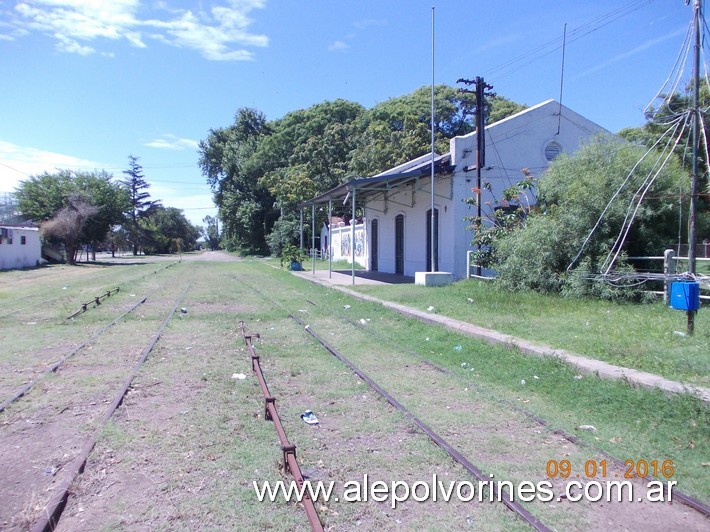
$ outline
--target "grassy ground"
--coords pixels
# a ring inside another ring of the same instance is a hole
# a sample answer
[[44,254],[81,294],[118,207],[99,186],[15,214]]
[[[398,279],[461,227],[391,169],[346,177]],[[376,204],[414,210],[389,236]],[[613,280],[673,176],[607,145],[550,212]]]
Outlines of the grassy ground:
[[[433,444],[288,318],[288,311],[298,315],[482,468],[500,478],[515,480],[544,478],[545,462],[569,457],[577,466],[603,448],[622,459],[673,460],[678,488],[709,502],[710,486],[706,468],[710,430],[707,406],[688,396],[673,396],[590,377],[578,379],[571,369],[555,361],[532,358],[401,317],[379,305],[362,302],[271,267],[269,261],[247,261],[236,263],[190,263],[153,273],[161,264],[141,271],[141,276],[128,276],[131,266],[97,269],[80,281],[86,291],[124,279],[126,300],[115,299],[113,311],[159,281],[177,285],[189,278],[194,281],[184,305],[189,311],[170,324],[121,409],[94,453],[67,509],[64,530],[107,528],[112,529],[305,529],[305,517],[297,504],[256,502],[252,481],[281,480],[280,454],[272,424],[263,421],[263,402],[237,329],[240,320],[264,338],[257,346],[271,391],[275,395],[288,436],[298,447],[299,463],[312,479],[339,482],[369,476],[383,480],[427,480],[434,472],[448,480],[469,478]],[[466,528],[502,529],[522,528],[521,523],[498,505],[403,504],[398,510],[372,502],[317,505],[327,525],[335,529]],[[10,338],[32,328],[36,344],[27,344],[28,353],[41,352],[43,334],[58,326],[60,311],[40,304],[22,318],[4,317],[3,332]],[[532,505],[531,510],[559,529],[592,529],[597,521],[600,506]],[[410,305],[446,309],[448,299],[462,299],[462,310],[476,306],[477,284],[452,287],[461,291],[424,290],[441,300],[423,302],[421,294],[381,287]],[[46,278],[44,269],[0,290],[0,297],[10,302],[43,293],[42,284],[62,290],[64,278],[77,271],[70,268]],[[577,435],[588,447],[577,449],[554,434],[555,427]],[[319,427],[305,426],[298,415],[309,407],[322,419]],[[67,343],[93,328],[79,329],[80,320],[65,326]],[[26,351],[1,349],[0,364],[16,361]],[[552,425],[543,428],[527,416],[544,416]],[[87,324],[99,325],[99,314],[86,313]],[[535,318],[531,310],[517,318],[522,322]],[[244,381],[231,379],[233,372],[249,375]],[[577,430],[580,425],[595,425],[596,432]],[[111,314],[109,305],[95,310]],[[502,301],[499,316],[507,312]],[[274,305],[261,292],[278,301]]]
[[[705,404],[689,396],[668,396],[658,391],[631,388],[622,382],[613,382],[591,377],[577,379],[574,369],[556,361],[524,356],[515,350],[493,346],[442,329],[402,317],[376,304],[355,301],[344,295],[335,300],[352,306],[347,311],[335,303],[324,311],[330,316],[339,315],[367,329],[370,344],[397,346],[415,357],[436,363],[456,375],[462,387],[480,386],[486,397],[497,397],[551,421],[553,425],[575,434],[593,446],[608,451],[621,458],[639,459],[643,456],[667,457],[678,461],[686,487],[695,493],[710,499],[710,483],[705,466],[710,438],[710,411]],[[420,308],[432,305],[439,311],[456,298],[463,301],[459,308],[471,308],[466,297],[476,297],[478,293],[468,288],[490,289],[475,283],[461,283],[445,289],[430,289],[409,285],[361,286],[357,289]],[[318,287],[298,288],[305,281],[287,278],[289,289],[280,293],[303,293],[302,297],[317,301],[323,297],[313,293]],[[576,430],[580,425],[593,425],[599,430],[595,433]],[[525,316],[515,319],[521,323],[519,331],[530,330],[530,325],[523,327]],[[503,298],[499,298],[501,304],[497,316],[505,316]],[[611,305],[603,305],[597,316],[603,316]],[[574,301],[561,300],[571,312]],[[543,301],[528,302],[528,309]],[[300,307],[313,315],[314,309]],[[367,326],[361,325],[359,319],[366,319]]]
[[710,316],[705,307],[696,314],[695,336],[689,337],[676,334],[686,330],[686,313],[668,308],[661,303],[647,304],[625,304],[591,300],[566,299],[561,297],[528,293],[503,292],[482,281],[466,280],[447,286],[433,289],[414,285],[356,286],[357,291],[424,310],[433,305],[437,313],[524,338],[622,366],[639,369],[692,384],[710,386]]

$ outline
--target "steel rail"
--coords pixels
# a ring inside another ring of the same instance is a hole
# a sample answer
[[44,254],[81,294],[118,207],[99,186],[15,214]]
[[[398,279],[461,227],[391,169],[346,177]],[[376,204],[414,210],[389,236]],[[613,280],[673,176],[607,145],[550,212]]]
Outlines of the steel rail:
[[26,383],[19,388],[8,398],[0,404],[0,412],[3,412],[8,406],[22,397],[33,388],[35,384],[49,375],[56,372],[67,360],[75,355],[114,325],[124,317],[133,311],[147,300],[157,289],[157,287],[143,298],[98,331],[93,334],[78,346],[52,364],[38,377]]
[[[568,433],[562,429],[554,427],[545,419],[508,400],[494,397],[488,398],[523,415],[573,444],[590,449],[600,454],[620,468],[626,468],[627,464],[622,460],[607,452],[592,445],[572,434]],[[672,494],[674,500],[686,505],[706,516],[710,517],[710,506],[674,487]],[[451,374],[450,370],[426,359],[417,353],[409,351],[411,355],[415,356],[423,363],[440,372]],[[356,328],[362,328],[361,324],[344,317],[338,318]],[[640,478],[647,482],[658,481],[658,478],[648,475]],[[389,341],[383,336],[378,334],[370,329],[367,334],[376,335],[382,341]],[[665,496],[669,495],[667,484],[662,483],[662,489]],[[471,383],[467,385],[478,389],[482,389],[477,383]]]
[[65,471],[61,481],[53,491],[53,495],[45,507],[42,515],[30,528],[30,532],[48,532],[54,530],[68,501],[71,486],[77,476],[83,472],[90,454],[109,420],[122,403],[132,383],[146,359],[155,346],[190,287],[188,283],[179,297],[175,305],[168,314],[158,330],[143,350],[140,357],[134,365],[130,373],[116,394],[111,404],[100,419],[97,427],[92,436],[86,441],[79,454],[69,465]]
[[88,311],[89,305],[94,304],[96,308],[97,306],[101,305],[101,300],[110,297],[114,293],[118,293],[121,288],[118,287],[111,289],[99,296],[96,296],[88,302],[82,303],[80,309],[64,319],[68,320],[72,319],[82,313]]
[[[293,314],[288,314],[291,318],[304,327],[306,331],[334,356],[349,368],[373,389],[425,433],[453,459],[471,473],[477,480],[487,483],[491,482],[498,488],[500,481],[493,482],[489,476],[485,474],[449,443],[379,385],[363,371],[351,362],[335,348],[322,338],[308,325]],[[507,507],[518,515],[535,529],[541,532],[548,532],[552,530],[520,504],[514,500],[503,490],[499,489],[501,496],[501,502]]]
[[[693,509],[706,516],[710,517],[710,506],[707,504],[677,489],[673,489],[673,499]],[[504,403],[543,426],[550,427],[549,422],[511,402],[503,401]],[[553,432],[561,436],[572,443],[590,448],[588,444],[574,435],[570,435],[561,429],[552,428]],[[599,453],[613,462],[618,467],[626,467],[625,462],[605,451],[591,446],[594,451]],[[274,304],[283,310],[288,313],[286,309],[272,298],[256,287],[252,287],[253,290],[268,298]],[[421,361],[441,371],[449,372],[448,370],[417,355]],[[305,327],[305,323],[297,317],[289,313],[289,316]],[[357,327],[358,324],[347,319],[339,316],[339,319]],[[659,480],[656,478],[648,476],[642,478],[647,482]],[[663,489],[664,494],[668,494],[668,488],[664,484]],[[308,326],[309,333],[313,334]]]
[[252,368],[257,376],[264,397],[265,407],[265,419],[273,422],[276,431],[280,442],[284,460],[284,469],[292,475],[300,491],[303,495],[301,502],[313,531],[320,532],[324,530],[313,501],[308,491],[303,489],[304,479],[296,458],[296,446],[289,441],[278,413],[276,405],[276,400],[269,391],[260,363],[260,356],[256,354],[252,341],[253,337],[259,338],[259,334],[251,335],[247,334],[245,322],[240,321],[241,333],[250,354],[252,363]]

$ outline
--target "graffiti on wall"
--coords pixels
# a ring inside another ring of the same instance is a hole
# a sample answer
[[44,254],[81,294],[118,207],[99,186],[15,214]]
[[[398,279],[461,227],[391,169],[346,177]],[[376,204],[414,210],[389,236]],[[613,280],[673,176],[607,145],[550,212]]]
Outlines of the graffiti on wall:
[[365,246],[365,233],[363,230],[355,231],[355,254],[358,258],[364,256]]
[[346,257],[351,257],[351,237],[350,233],[346,233],[341,235],[341,256]]

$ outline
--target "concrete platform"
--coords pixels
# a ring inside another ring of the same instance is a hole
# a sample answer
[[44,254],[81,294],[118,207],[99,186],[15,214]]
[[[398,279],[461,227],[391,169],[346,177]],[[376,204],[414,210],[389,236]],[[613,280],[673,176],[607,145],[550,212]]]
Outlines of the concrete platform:
[[406,276],[383,272],[360,270],[355,270],[355,283],[353,283],[352,270],[333,270],[331,275],[328,270],[316,270],[315,273],[309,270],[297,272],[292,272],[294,275],[325,284],[336,285],[375,285],[398,284],[410,284],[414,283],[414,278]]
[[450,285],[453,281],[453,277],[452,273],[446,272],[415,272],[415,284],[428,287],[443,286]]

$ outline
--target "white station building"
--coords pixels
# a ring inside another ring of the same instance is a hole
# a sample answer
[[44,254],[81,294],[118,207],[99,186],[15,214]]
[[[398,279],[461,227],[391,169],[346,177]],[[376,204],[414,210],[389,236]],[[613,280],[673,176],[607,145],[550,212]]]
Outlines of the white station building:
[[[368,270],[386,272],[414,277],[416,272],[431,272],[431,153],[371,177],[350,180],[304,203],[304,207],[338,202],[353,206],[353,202],[365,212],[364,221],[355,225],[334,224],[332,233],[326,224],[321,234],[321,245],[333,258],[350,260],[354,251],[356,262]],[[597,135],[610,133],[598,125],[553,100],[549,100],[485,127],[485,166],[481,171],[482,219],[492,218],[495,208],[502,208],[503,191],[524,179],[523,168],[534,178],[540,177],[559,154],[573,152]],[[477,183],[476,158],[477,132],[450,139],[450,153],[434,157],[434,271],[451,273],[453,279],[464,279],[469,275],[468,252],[476,249],[470,244],[474,235],[467,217],[477,216],[477,207],[463,200],[475,196]],[[534,204],[536,195],[532,192],[522,200]]]

